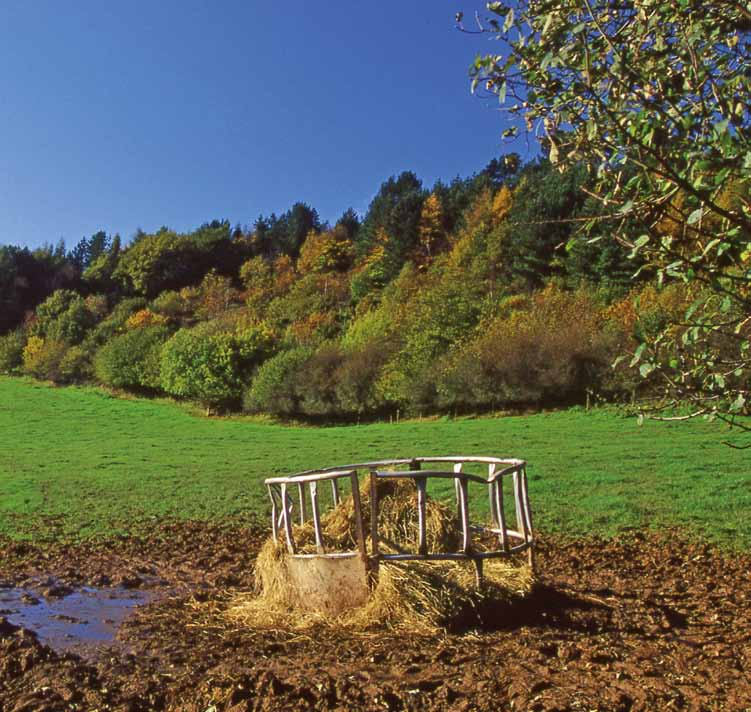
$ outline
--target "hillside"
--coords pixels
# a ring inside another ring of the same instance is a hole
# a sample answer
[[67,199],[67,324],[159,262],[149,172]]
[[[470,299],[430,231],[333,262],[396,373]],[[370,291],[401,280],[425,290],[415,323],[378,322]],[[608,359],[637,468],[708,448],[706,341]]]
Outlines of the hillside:
[[299,202],[284,214],[258,218],[250,229],[215,220],[186,235],[164,228],[153,234],[138,233],[129,245],[100,231],[67,252],[63,244],[31,252],[11,247],[0,248],[0,330],[0,371],[64,383],[96,382],[142,394],[165,394],[198,402],[209,410],[263,412],[284,416],[356,420],[381,415],[474,412],[511,407],[544,407],[596,400],[631,400],[639,380],[625,362],[616,372],[610,365],[685,311],[697,291],[674,284],[660,290],[630,278],[638,266],[618,243],[607,239],[583,246],[576,237],[580,216],[597,212],[583,191],[587,175],[579,169],[561,173],[540,160],[522,167],[514,154],[494,160],[474,176],[427,188],[409,171],[383,182],[363,219],[348,209],[333,227],[322,223],[315,209]]

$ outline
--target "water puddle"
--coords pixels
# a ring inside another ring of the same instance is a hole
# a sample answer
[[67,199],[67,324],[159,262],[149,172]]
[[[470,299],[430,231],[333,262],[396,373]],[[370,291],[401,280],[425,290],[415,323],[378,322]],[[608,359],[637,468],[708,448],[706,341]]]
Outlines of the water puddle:
[[60,652],[75,652],[81,654],[95,650],[99,645],[112,643],[120,625],[138,606],[154,600],[154,594],[147,591],[133,590],[120,587],[106,588],[83,587],[73,590],[59,588],[58,595],[46,598],[40,591],[30,588],[0,588],[0,614],[10,622],[35,632],[41,642]]

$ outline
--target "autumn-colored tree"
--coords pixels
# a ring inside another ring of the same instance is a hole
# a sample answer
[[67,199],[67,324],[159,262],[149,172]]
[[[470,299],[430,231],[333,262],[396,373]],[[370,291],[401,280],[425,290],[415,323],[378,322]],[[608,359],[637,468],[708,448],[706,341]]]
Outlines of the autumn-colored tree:
[[351,265],[354,255],[354,248],[351,240],[348,236],[346,227],[338,225],[334,229],[323,233],[310,232],[301,250],[297,265],[298,272],[303,275],[312,272],[322,273],[336,271],[346,271]]
[[28,374],[40,379],[51,380],[57,382],[61,380],[60,365],[69,347],[65,341],[55,337],[44,338],[37,336],[31,336],[28,341],[23,351],[23,370]]
[[422,207],[418,228],[419,260],[421,264],[426,265],[430,263],[436,253],[443,245],[445,240],[443,207],[439,197],[433,192],[425,200]]
[[289,290],[289,289],[294,282],[296,277],[296,272],[293,260],[289,255],[281,255],[274,260],[272,269],[273,277],[273,290],[275,294],[281,294]]
[[504,186],[494,194],[490,188],[485,188],[478,194],[465,213],[463,226],[455,236],[448,258],[448,270],[453,274],[452,278],[464,281],[474,285],[479,283],[487,285],[489,296],[493,297],[497,291],[509,242],[512,238],[511,228],[507,225],[506,220],[512,204],[512,193],[508,187]]
[[239,301],[239,293],[234,287],[230,278],[217,274],[216,270],[211,270],[204,278],[198,288],[198,302],[195,314],[198,319],[212,319],[229,309],[232,304]]
[[494,196],[492,205],[493,219],[499,223],[506,219],[510,212],[512,207],[512,194],[510,189],[507,185],[503,185]]
[[165,316],[154,312],[149,309],[142,309],[135,312],[126,320],[125,324],[126,330],[131,330],[154,326],[163,326],[167,324],[168,320]]

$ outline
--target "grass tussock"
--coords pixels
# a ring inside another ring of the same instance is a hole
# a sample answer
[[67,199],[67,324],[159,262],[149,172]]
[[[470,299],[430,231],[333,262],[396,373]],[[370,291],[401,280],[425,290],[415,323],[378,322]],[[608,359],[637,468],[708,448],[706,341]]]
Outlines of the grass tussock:
[[[524,556],[517,561],[489,560],[484,562],[483,586],[477,588],[475,567],[471,562],[421,561],[382,564],[377,578],[364,605],[346,611],[335,616],[308,610],[298,604],[286,570],[287,554],[283,543],[275,544],[270,538],[259,552],[255,570],[256,587],[254,593],[237,595],[226,613],[233,623],[246,626],[301,629],[320,623],[365,631],[385,628],[423,633],[481,623],[496,605],[507,603],[530,592],[534,578]],[[413,549],[417,530],[414,484],[410,481],[379,482],[379,525],[381,551],[398,552]],[[426,531],[429,551],[455,551],[459,546],[461,531],[454,511],[442,503],[427,499]],[[356,548],[356,535],[353,499],[348,497],[323,516],[324,544],[328,551],[341,551]],[[314,532],[311,524],[293,526],[293,536],[300,552],[315,552]],[[361,491],[363,511],[369,512],[369,489],[364,485]],[[476,549],[494,546],[492,541],[475,540]]]

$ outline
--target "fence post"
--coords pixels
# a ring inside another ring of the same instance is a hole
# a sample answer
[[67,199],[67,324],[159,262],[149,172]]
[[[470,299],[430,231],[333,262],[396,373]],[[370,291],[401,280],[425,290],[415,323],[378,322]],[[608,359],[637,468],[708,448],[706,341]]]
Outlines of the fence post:
[[460,499],[460,515],[462,527],[462,551],[466,554],[470,553],[471,547],[468,496],[468,483],[465,478],[461,478],[459,483]]
[[316,548],[318,553],[323,554],[324,550],[322,539],[322,535],[320,517],[317,489],[317,482],[309,482],[310,493],[312,514],[315,536]]
[[418,528],[418,554],[424,555],[428,554],[426,524],[426,497],[427,483],[425,477],[419,477],[414,480],[417,488]]
[[[425,477],[417,478],[414,479],[417,490],[418,538],[418,553],[421,555],[427,555],[426,509],[427,503],[427,482]],[[413,460],[409,465],[409,471],[419,471],[421,468],[421,463]]]
[[494,494],[496,510],[498,514],[498,527],[500,531],[499,537],[502,548],[504,552],[508,552],[508,543],[506,529],[503,494],[503,477],[498,477],[491,485],[491,489]]
[[336,478],[331,480],[332,492],[333,506],[335,507],[339,505],[341,500],[340,501],[340,496],[338,486],[338,482]]
[[291,516],[291,509],[288,505],[287,483],[281,483],[282,515],[288,551],[292,554],[296,553],[294,541],[292,533]]
[[370,499],[371,515],[370,519],[371,533],[371,571],[376,577],[379,569],[380,558],[378,528],[378,507],[379,509],[376,475],[376,470],[370,471]]
[[[456,501],[457,512],[457,516],[461,519],[460,494],[460,478],[456,477],[454,480],[455,497]],[[463,463],[459,462],[454,464],[454,468],[453,469],[455,473],[461,473],[463,469]]]
[[367,565],[367,554],[365,538],[365,527],[362,512],[358,477],[356,471],[352,471],[350,478],[352,492],[355,520],[357,544],[364,564]]
[[304,483],[297,483],[300,506],[300,524],[304,525],[307,518],[307,508],[305,495],[304,491],[305,485]]
[[271,502],[272,535],[273,540],[275,544],[278,543],[278,539],[277,504],[276,499],[272,490],[272,485],[267,485],[267,489]]
[[488,468],[488,479],[490,482],[488,489],[489,502],[491,519],[491,524],[497,527],[499,519],[496,508],[496,504],[492,479],[496,471],[496,464],[490,464]]
[[535,570],[535,544],[532,527],[532,520],[531,507],[529,501],[526,467],[522,467],[521,473],[522,475],[522,488],[524,513],[531,543],[529,543],[528,556],[529,565],[533,574]]

